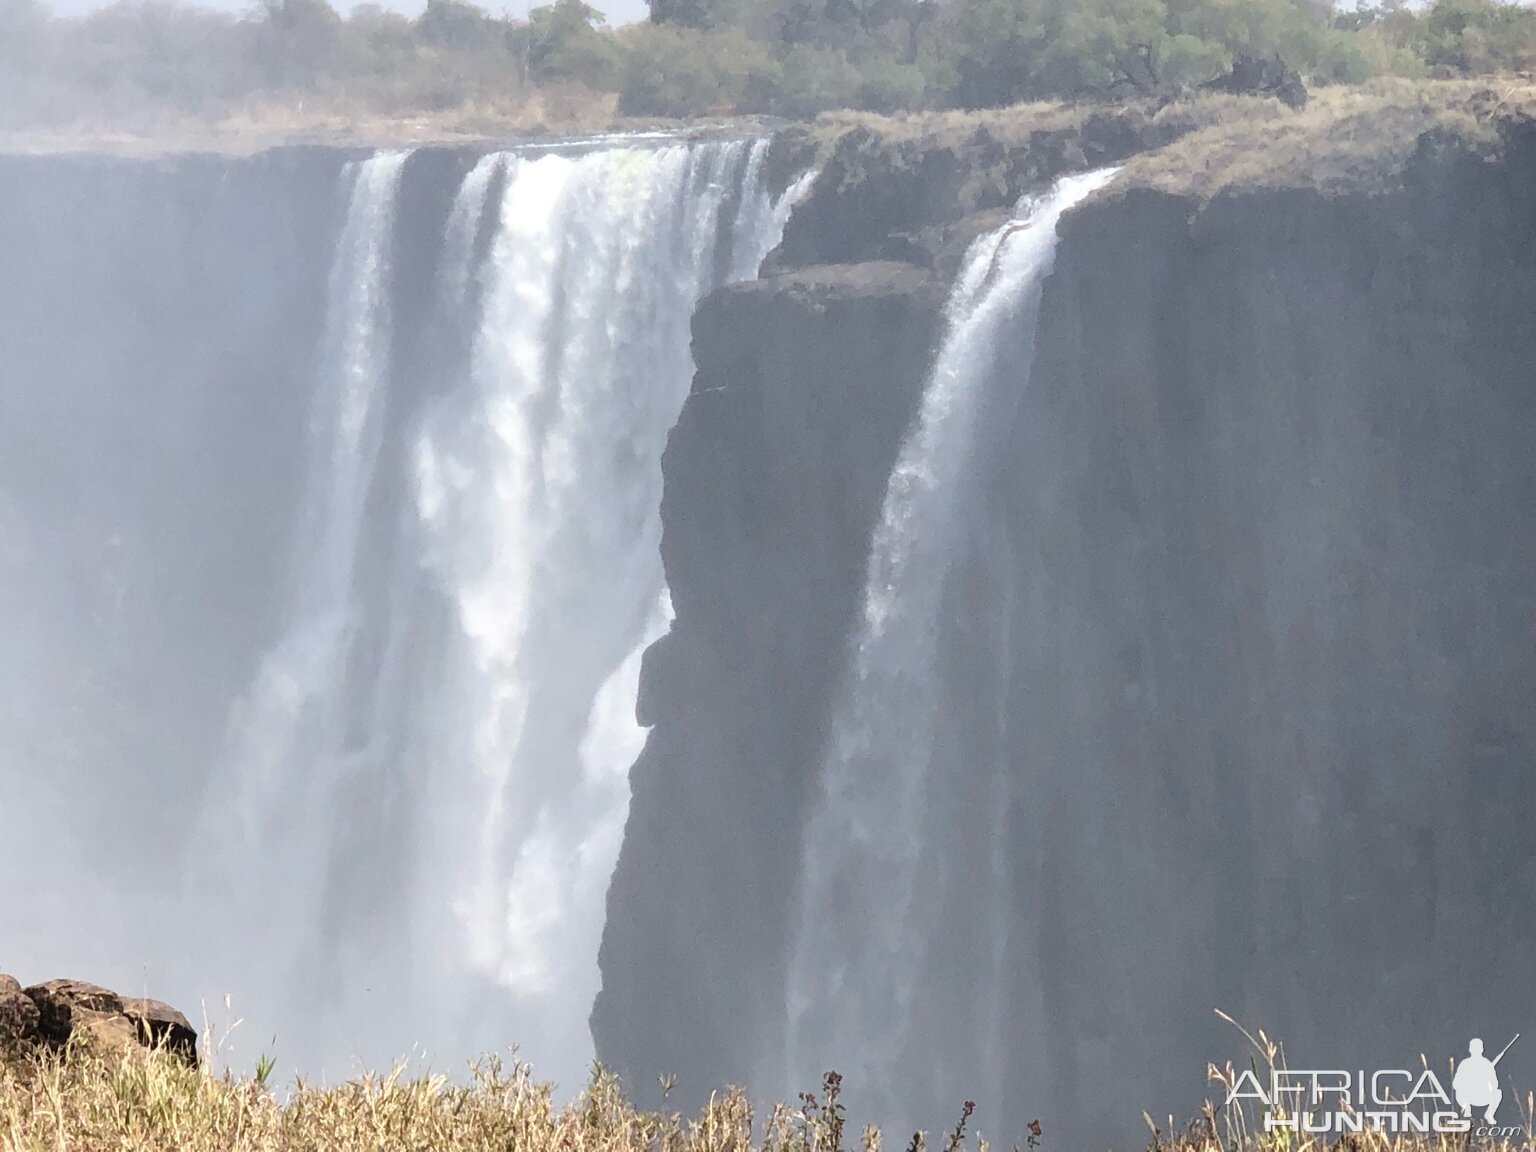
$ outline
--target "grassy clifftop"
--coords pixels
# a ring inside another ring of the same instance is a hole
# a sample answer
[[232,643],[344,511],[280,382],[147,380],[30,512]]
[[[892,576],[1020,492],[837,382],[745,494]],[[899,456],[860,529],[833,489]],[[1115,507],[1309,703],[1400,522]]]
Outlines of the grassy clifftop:
[[1320,89],[1303,110],[1286,109],[1273,100],[1233,102],[1214,122],[1157,151],[1137,157],[1128,165],[1127,182],[1179,193],[1210,194],[1229,187],[1313,187],[1328,190],[1376,190],[1391,183],[1428,133],[1491,152],[1497,147],[1501,126],[1536,116],[1536,82],[1527,76],[1479,81],[1412,82],[1386,79],[1358,87]]
[[823,161],[832,156],[848,133],[861,130],[878,141],[877,150],[898,158],[896,166],[917,164],[925,154],[980,140],[1007,149],[1029,147],[1054,134],[1080,135],[1092,162],[1095,144],[1106,145],[1118,134],[1138,155],[1127,167],[1133,182],[1171,190],[1210,189],[1227,184],[1355,186],[1400,168],[1424,132],[1439,132],[1472,142],[1493,143],[1501,122],[1536,115],[1536,75],[1519,74],[1471,80],[1408,80],[1388,77],[1360,84],[1315,88],[1304,108],[1293,109],[1273,98],[1209,92],[1112,104],[1041,102],[970,112],[953,111],[891,116],[851,112],[825,113],[809,132]]
[[1205,199],[1228,189],[1302,188],[1373,193],[1393,186],[1416,151],[1428,140],[1495,157],[1506,132],[1536,115],[1536,86],[1527,77],[1480,81],[1376,81],[1360,86],[1319,88],[1302,108],[1293,108],[1272,97],[1205,92],[1119,103],[1037,103],[968,113],[946,112],[895,116],[837,113],[781,135],[777,167],[780,181],[812,164],[822,170],[810,196],[796,210],[774,262],[780,268],[894,259],[947,272],[970,237],[995,224],[1025,195],[1041,190],[1061,174],[1114,164],[1126,167],[1110,195],[1141,187]]

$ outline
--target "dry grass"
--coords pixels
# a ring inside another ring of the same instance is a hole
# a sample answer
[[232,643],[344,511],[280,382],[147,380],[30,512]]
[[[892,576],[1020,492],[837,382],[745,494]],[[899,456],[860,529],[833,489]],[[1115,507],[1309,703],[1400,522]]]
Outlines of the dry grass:
[[1445,81],[1384,78],[1358,86],[1319,87],[1306,107],[1295,112],[1274,99],[1216,93],[1192,93],[1172,100],[1138,101],[1121,105],[1032,103],[988,111],[921,113],[895,116],[842,112],[822,114],[814,128],[820,152],[830,152],[830,142],[855,127],[866,127],[892,146],[937,147],[963,140],[981,128],[1006,147],[1024,144],[1035,131],[1055,132],[1082,128],[1091,116],[1111,114],[1166,128],[1172,143],[1133,158],[1116,190],[1145,185],[1176,193],[1209,196],[1222,189],[1247,186],[1373,189],[1387,185],[1411,156],[1422,133],[1438,129],[1477,145],[1493,143],[1500,117],[1536,114],[1536,84],[1529,75]]
[[1118,187],[1149,186],[1172,192],[1208,196],[1223,189],[1248,186],[1370,190],[1386,186],[1401,171],[1423,134],[1438,129],[1475,145],[1491,145],[1497,137],[1496,124],[1503,116],[1536,114],[1536,86],[1528,76],[1487,81],[1423,81],[1383,79],[1361,86],[1318,89],[1305,109],[1294,112],[1271,100],[1248,100],[1229,106],[1216,121],[1160,150],[1133,159]]
[[0,152],[23,153],[91,152],[133,155],[196,152],[246,155],[282,145],[309,144],[373,148],[439,143],[474,143],[543,136],[563,136],[652,127],[618,117],[616,95],[575,87],[548,87],[502,98],[475,99],[443,111],[386,113],[341,101],[266,98],[250,100],[212,118],[166,113],[97,121],[87,120],[35,129],[0,130]]
[[[1375,80],[1364,85],[1318,88],[1305,109],[1294,112],[1273,99],[1198,92],[1172,101],[1136,101],[1115,105],[1088,103],[1032,103],[975,112],[950,111],[891,115],[857,112],[825,112],[811,127],[815,153],[824,161],[836,140],[854,127],[866,127],[891,146],[917,152],[971,138],[982,128],[1006,148],[1024,145],[1034,133],[1080,129],[1091,116],[1119,116],[1168,129],[1175,142],[1132,159],[1118,190],[1138,185],[1207,196],[1234,186],[1300,186],[1357,189],[1383,185],[1402,168],[1423,132],[1439,128],[1474,142],[1491,142],[1498,117],[1536,114],[1536,83],[1529,75],[1471,81]],[[215,120],[163,117],[138,122],[82,123],[29,132],[0,132],[0,152],[90,151],[123,154],[199,151],[247,154],[282,144],[327,144],[368,148],[436,143],[490,143],[515,138],[658,129],[712,130],[729,122],[636,121],[617,116],[615,96],[577,88],[554,88],[507,99],[474,101],[440,112],[391,115],[335,103],[260,101],[237,107]],[[758,128],[771,129],[772,122],[751,121]]]
[[1036,131],[1053,132],[1080,128],[1090,116],[1107,114],[1144,117],[1152,122],[1188,121],[1201,126],[1219,123],[1242,113],[1256,103],[1274,103],[1214,92],[1192,94],[1172,101],[1144,99],[1115,103],[1093,102],[1028,102],[1001,108],[970,111],[957,110],[887,114],[847,111],[824,112],[814,123],[820,132],[833,136],[862,125],[893,143],[913,142],[930,146],[984,128],[1001,142],[1023,141]]
[[[254,1080],[198,1072],[158,1055],[111,1064],[83,1054],[66,1061],[47,1060],[0,1068],[0,1148],[10,1152],[92,1152],[121,1149],[172,1152],[486,1152],[515,1149],[542,1152],[741,1152],[753,1146],[751,1111],[739,1093],[722,1096],[693,1124],[674,1117],[639,1113],[626,1103],[612,1077],[596,1076],[581,1097],[563,1109],[554,1105],[549,1087],[535,1082],[525,1065],[482,1062],[467,1084],[454,1084],[439,1076],[411,1078],[399,1070],[324,1089],[299,1083],[281,1097]],[[760,1146],[793,1152],[811,1147],[818,1136],[786,1113],[776,1119]]]
[[1000,145],[1011,150],[1027,146],[1036,133],[1067,133],[1080,131],[1091,118],[1123,118],[1146,129],[1156,125],[1167,129],[1167,136],[1194,131],[1249,116],[1254,105],[1276,103],[1216,93],[1196,93],[1171,101],[1145,99],[1114,103],[1092,102],[1028,102],[1001,108],[970,111],[958,110],[885,114],[854,111],[827,112],[817,117],[810,130],[819,160],[826,161],[838,139],[855,128],[864,128],[879,137],[888,147],[912,153],[962,144],[983,131]]
[[[439,1076],[411,1077],[400,1068],[325,1089],[301,1083],[277,1094],[258,1080],[194,1070],[157,1054],[112,1063],[79,1051],[67,1060],[48,1058],[0,1064],[0,1152],[503,1152],[852,1152],[846,1145],[882,1152],[880,1132],[867,1127],[859,1140],[846,1139],[839,1078],[829,1074],[820,1099],[804,1095],[796,1107],[779,1106],[757,1118],[742,1092],[723,1091],[695,1118],[638,1111],[626,1101],[615,1078],[597,1071],[583,1093],[565,1107],[555,1105],[550,1087],[536,1082],[526,1064],[484,1060],[463,1084]],[[1264,1132],[1251,1117],[1210,1105],[1189,1125],[1147,1123],[1151,1152],[1317,1152],[1320,1141]],[[1367,1132],[1344,1141],[1350,1152],[1464,1152],[1473,1145],[1464,1137],[1396,1137]],[[966,1132],[971,1106],[966,1102],[958,1125],[933,1137],[932,1148],[946,1152],[987,1152],[987,1142]],[[1477,1152],[1530,1152],[1530,1098],[1524,1103],[1524,1137],[1514,1140],[1475,1140]],[[1260,1072],[1284,1058],[1262,1031],[1253,1040]],[[1231,1065],[1211,1069],[1214,1094],[1222,1100],[1236,1073]],[[1032,1125],[1028,1152],[1053,1152],[1058,1145]],[[927,1140],[903,1140],[909,1152],[924,1152]]]

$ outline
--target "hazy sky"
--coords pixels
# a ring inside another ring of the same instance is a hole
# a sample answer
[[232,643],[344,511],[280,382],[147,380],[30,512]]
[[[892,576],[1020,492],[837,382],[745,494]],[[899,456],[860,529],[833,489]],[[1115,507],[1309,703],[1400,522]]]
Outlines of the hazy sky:
[[[642,18],[647,14],[646,0],[587,0],[606,13],[611,23],[622,23]],[[547,0],[478,0],[481,6],[498,15],[504,10],[516,15],[524,15],[531,8]],[[104,6],[109,0],[53,0],[54,10],[68,14],[76,14]],[[195,0],[201,5],[231,11],[240,11],[254,6],[255,0]],[[426,0],[381,0],[383,6],[414,15],[424,7]],[[333,6],[343,11],[352,7],[357,0],[332,0]]]

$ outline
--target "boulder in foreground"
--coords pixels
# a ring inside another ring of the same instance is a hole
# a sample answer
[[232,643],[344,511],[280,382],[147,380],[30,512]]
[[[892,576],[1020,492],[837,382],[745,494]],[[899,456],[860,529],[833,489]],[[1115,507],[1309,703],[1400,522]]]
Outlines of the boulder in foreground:
[[163,1048],[191,1066],[197,1066],[197,1034],[183,1014],[159,1001],[142,998],[124,998],[109,989],[83,981],[62,978],[23,988],[15,978],[0,974],[0,1051],[16,1054],[45,1049],[62,1050],[71,1043],[82,1043],[108,1054],[125,1055],[146,1049]]

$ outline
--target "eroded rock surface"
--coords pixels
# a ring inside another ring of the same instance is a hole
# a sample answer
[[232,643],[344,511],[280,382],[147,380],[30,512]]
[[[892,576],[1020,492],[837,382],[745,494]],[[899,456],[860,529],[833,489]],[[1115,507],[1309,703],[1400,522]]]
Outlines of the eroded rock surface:
[[0,1051],[16,1047],[33,1042],[39,1032],[40,1016],[37,1007],[29,997],[25,995],[18,981],[6,975],[0,975]]
[[146,998],[128,998],[123,1001],[123,1015],[134,1026],[139,1043],[153,1047],[161,1047],[179,1054],[191,1064],[197,1062],[197,1034],[186,1017],[176,1009],[160,1001]]
[[44,1047],[58,1051],[72,1044],[85,1044],[102,1053],[119,1055],[161,1047],[194,1066],[198,1063],[197,1034],[184,1015],[165,1003],[143,998],[124,998],[100,985],[74,979],[56,979],[24,988],[14,977],[0,974],[0,1050],[18,1054]]

